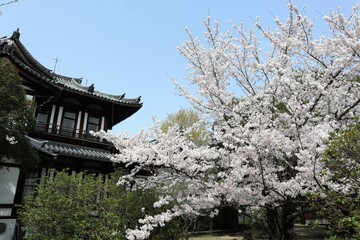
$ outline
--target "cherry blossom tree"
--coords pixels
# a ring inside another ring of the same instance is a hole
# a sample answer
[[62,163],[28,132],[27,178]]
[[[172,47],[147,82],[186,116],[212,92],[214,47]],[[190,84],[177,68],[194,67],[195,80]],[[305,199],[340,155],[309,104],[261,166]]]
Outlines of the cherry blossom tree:
[[[0,3],[0,9],[4,6],[9,5],[18,1],[19,0],[11,0],[13,1],[1,2]],[[0,10],[0,14],[1,16],[1,12]]]
[[[133,187],[144,188],[155,185],[160,186],[164,193],[153,206],[172,206],[161,214],[139,220],[140,228],[128,230],[128,239],[145,239],[155,226],[161,225],[180,215],[216,214],[218,206],[225,203],[244,209],[260,209],[264,212],[269,239],[292,239],[294,219],[309,209],[305,194],[318,192],[323,188],[340,188],[336,183],[331,182],[332,172],[322,166],[321,156],[330,132],[346,128],[358,120],[360,108],[360,85],[358,78],[360,71],[360,29],[359,6],[355,6],[350,16],[346,17],[337,11],[324,18],[330,30],[328,36],[316,38],[313,31],[314,22],[301,14],[293,4],[289,4],[290,16],[284,23],[275,17],[276,29],[266,29],[256,22],[254,30],[245,31],[243,26],[235,26],[221,34],[219,24],[208,19],[204,20],[205,30],[202,38],[195,37],[187,30],[189,40],[177,49],[188,61],[186,80],[190,82],[191,88],[175,82],[180,94],[188,100],[203,119],[200,124],[212,129],[211,143],[207,146],[197,146],[189,140],[175,127],[163,134],[156,125],[152,130],[142,132],[130,139],[125,135],[114,136],[101,132],[97,134],[113,143],[121,152],[112,159],[133,167],[132,173],[121,178],[118,184],[129,184]],[[136,173],[142,169],[153,172],[149,178],[136,178]],[[263,46],[269,49],[263,52]]]

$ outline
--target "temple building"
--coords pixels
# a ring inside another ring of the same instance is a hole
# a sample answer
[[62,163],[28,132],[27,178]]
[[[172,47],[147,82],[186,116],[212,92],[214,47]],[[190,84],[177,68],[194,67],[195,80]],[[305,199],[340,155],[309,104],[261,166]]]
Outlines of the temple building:
[[105,178],[114,170],[115,164],[109,159],[114,150],[113,144],[93,136],[88,131],[110,130],[117,124],[134,114],[143,106],[140,98],[126,98],[125,94],[113,95],[97,91],[94,85],[86,86],[82,85],[82,79],[64,76],[55,73],[41,65],[29,52],[20,41],[20,34],[17,29],[10,38],[4,37],[0,39],[0,58],[8,58],[18,71],[28,98],[32,101],[35,110],[34,115],[37,120],[37,124],[35,130],[27,136],[29,140],[38,153],[41,160],[33,169],[23,169],[15,162],[10,159],[3,159],[0,164],[0,239],[11,239],[16,236],[18,231],[15,205],[21,203],[26,195],[32,194],[38,179],[45,175],[50,168],[61,169],[68,169],[75,172],[84,171],[101,175]]

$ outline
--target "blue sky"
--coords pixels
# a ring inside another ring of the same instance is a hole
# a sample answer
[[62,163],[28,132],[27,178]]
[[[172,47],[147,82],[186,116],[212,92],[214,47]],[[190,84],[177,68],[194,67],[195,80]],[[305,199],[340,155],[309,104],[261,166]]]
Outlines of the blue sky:
[[[175,49],[188,38],[183,28],[188,27],[195,36],[200,36],[203,30],[202,20],[208,16],[219,21],[221,29],[227,30],[232,23],[244,22],[245,26],[250,28],[253,24],[251,19],[260,16],[260,22],[265,26],[272,25],[272,15],[285,19],[288,13],[286,0],[254,0],[250,1],[236,0],[167,0],[142,0],[93,1],[85,0],[64,0],[60,1],[38,0],[19,0],[17,3],[5,6],[0,9],[2,13],[0,17],[0,36],[10,36],[16,28],[20,28],[21,35],[20,39],[34,57],[47,68],[53,69],[57,57],[56,73],[72,77],[83,77],[83,83],[89,85],[94,83],[96,89],[107,93],[118,94],[126,93],[126,97],[135,98],[142,95],[143,108],[133,116],[119,124],[113,129],[113,133],[128,132],[132,135],[153,125],[153,118],[160,120],[166,118],[167,114],[176,112],[181,108],[189,108],[188,102],[177,95],[170,76],[181,82],[186,73],[186,61]],[[331,9],[341,8],[343,13],[348,14],[358,1],[348,0],[315,0],[301,1],[292,0],[300,10],[306,5],[306,14],[318,19],[316,27],[318,34],[326,34],[326,28],[321,19]],[[8,2],[0,0],[0,3]]]

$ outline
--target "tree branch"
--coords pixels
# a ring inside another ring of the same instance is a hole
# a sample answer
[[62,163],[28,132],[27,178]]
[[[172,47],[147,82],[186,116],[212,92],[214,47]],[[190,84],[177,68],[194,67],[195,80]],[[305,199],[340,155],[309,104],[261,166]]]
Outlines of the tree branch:
[[18,1],[19,0],[12,0],[14,1],[10,1],[5,3],[1,3],[0,6],[1,7],[7,5],[9,5]]

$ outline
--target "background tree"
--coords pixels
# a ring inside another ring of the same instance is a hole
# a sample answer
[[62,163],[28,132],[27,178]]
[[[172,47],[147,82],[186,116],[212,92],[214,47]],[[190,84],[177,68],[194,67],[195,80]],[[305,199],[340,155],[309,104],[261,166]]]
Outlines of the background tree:
[[333,175],[332,177],[332,181],[340,186],[339,188],[333,189],[324,189],[321,194],[314,196],[314,204],[317,209],[320,209],[321,216],[329,221],[331,227],[337,236],[338,235],[344,240],[347,236],[351,239],[356,239],[360,238],[360,151],[360,125],[359,123],[349,129],[332,133],[326,145],[326,149],[323,155],[323,160],[325,163],[325,167],[330,170]]
[[177,125],[184,134],[189,137],[192,141],[198,145],[205,145],[209,141],[208,136],[209,138],[208,134],[205,124],[200,125],[200,121],[201,119],[199,115],[196,111],[188,109],[180,109],[177,113],[168,114],[168,117],[161,123],[160,128],[162,132],[167,133],[171,127]]
[[[191,91],[177,83],[178,90],[192,105],[209,127],[213,126],[210,146],[198,146],[182,135],[175,127],[162,134],[156,129],[142,132],[130,139],[126,136],[113,137],[101,131],[98,135],[112,141],[121,152],[114,160],[136,166],[131,174],[122,178],[120,182],[135,181],[136,187],[166,183],[170,185],[186,183],[186,188],[175,196],[170,194],[159,199],[159,203],[170,208],[162,214],[142,219],[140,227],[128,232],[128,239],[143,239],[150,235],[149,229],[179,215],[201,214],[203,210],[213,210],[210,214],[216,214],[216,208],[224,202],[246,209],[262,209],[265,213],[266,227],[269,239],[294,239],[293,226],[296,217],[309,210],[309,202],[306,198],[308,193],[319,193],[322,188],[339,188],[338,184],[330,181],[333,175],[330,169],[325,168],[321,158],[330,132],[343,129],[358,121],[360,98],[360,83],[354,80],[360,73],[359,23],[359,7],[355,6],[350,16],[346,17],[337,11],[324,18],[330,30],[328,37],[315,38],[313,32],[314,22],[299,12],[293,4],[289,4],[290,17],[283,22],[275,18],[275,31],[256,23],[256,30],[245,31],[243,26],[236,26],[221,34],[218,22],[212,23],[210,19],[204,20],[205,30],[202,38],[196,38],[188,31],[189,39],[178,50],[188,61],[189,74],[184,78],[192,84]],[[154,167],[154,175],[142,182],[131,177],[142,167]],[[156,138],[156,142],[148,141]],[[261,51],[269,48],[268,52]]]
[[25,92],[22,86],[21,78],[9,60],[2,58],[0,60],[0,160],[4,157],[12,158],[16,161],[23,164],[25,166],[37,164],[38,156],[31,146],[26,136],[29,132],[33,130],[35,126],[35,119],[33,115],[33,110],[30,103],[26,98]]

